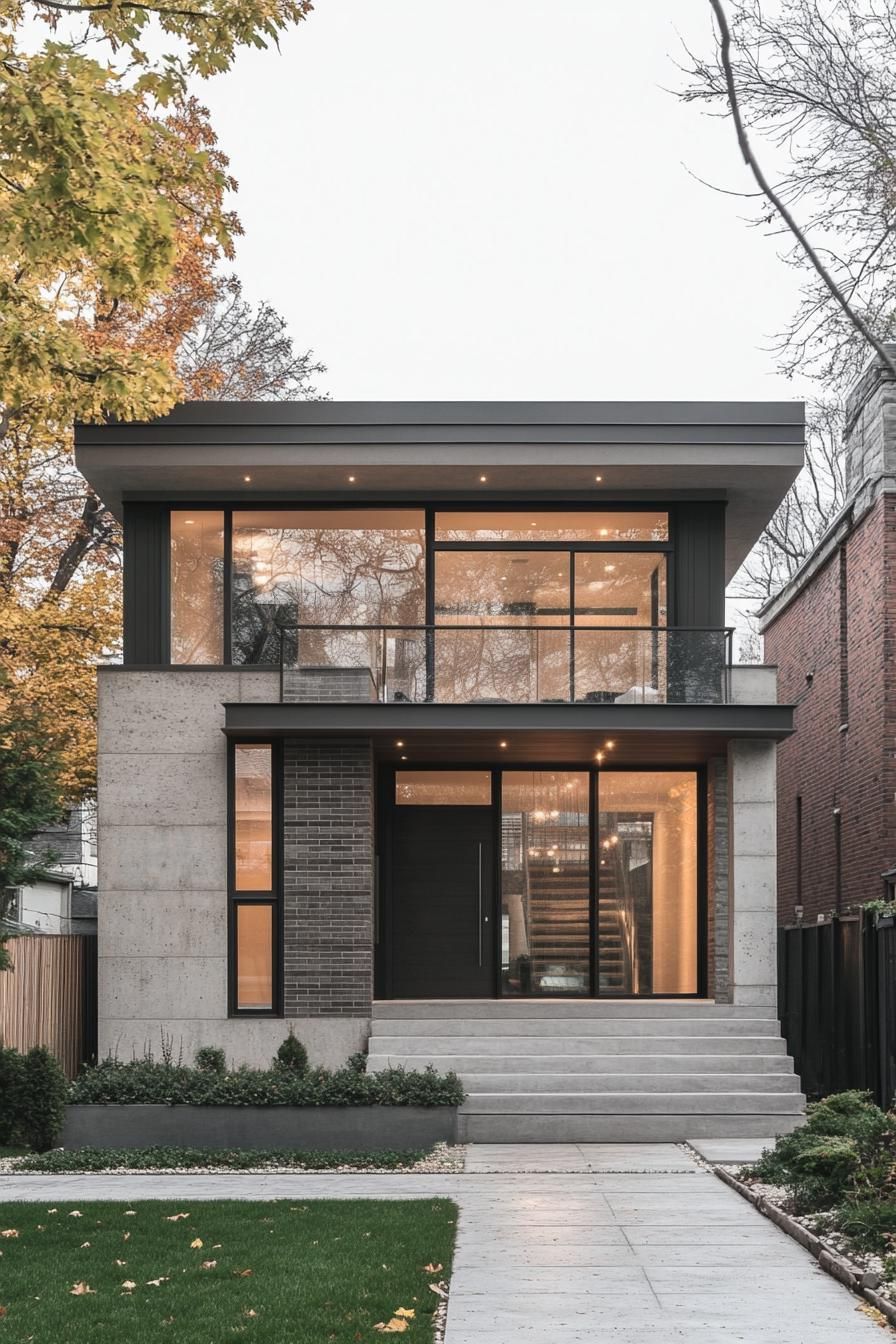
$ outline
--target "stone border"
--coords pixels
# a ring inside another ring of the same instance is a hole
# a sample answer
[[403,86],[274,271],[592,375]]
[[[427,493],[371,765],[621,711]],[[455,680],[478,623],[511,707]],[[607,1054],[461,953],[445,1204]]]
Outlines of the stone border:
[[883,1315],[891,1327],[896,1328],[896,1304],[885,1298],[864,1280],[869,1277],[877,1280],[878,1275],[868,1275],[844,1257],[829,1249],[820,1238],[763,1196],[756,1193],[719,1164],[709,1164],[715,1175],[805,1249],[815,1258],[822,1269],[854,1293],[863,1298]]
[[457,1143],[457,1107],[427,1107],[382,1105],[331,1107],[128,1104],[80,1104],[67,1106],[58,1146],[68,1149],[90,1147],[115,1149],[169,1147],[346,1151],[396,1150],[433,1147],[438,1142]]

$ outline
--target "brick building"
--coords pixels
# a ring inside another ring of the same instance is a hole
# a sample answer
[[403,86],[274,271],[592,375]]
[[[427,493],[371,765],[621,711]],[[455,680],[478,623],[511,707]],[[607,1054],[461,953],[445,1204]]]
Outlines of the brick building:
[[795,734],[780,745],[778,755],[778,900],[780,924],[813,923],[820,916],[844,912],[867,901],[892,894],[896,856],[896,527],[896,381],[877,360],[866,371],[848,398],[845,447],[847,503],[807,562],[782,591],[761,610],[766,660],[779,668],[779,697],[795,707]]

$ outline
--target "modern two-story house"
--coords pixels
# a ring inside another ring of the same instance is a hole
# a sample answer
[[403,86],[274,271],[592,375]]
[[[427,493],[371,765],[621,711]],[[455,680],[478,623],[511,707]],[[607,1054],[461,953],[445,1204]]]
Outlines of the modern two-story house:
[[154,423],[79,427],[76,460],[89,481],[125,524],[124,663],[99,672],[100,1049],[129,1055],[167,1033],[186,1050],[216,1042],[236,1061],[265,1063],[291,1024],[315,1060],[336,1065],[369,1042],[371,1069],[389,1062],[457,1067],[467,1084],[466,1131],[470,1138],[641,1138],[777,1132],[798,1124],[803,1101],[775,1019],[775,748],[792,730],[792,708],[777,703],[773,668],[733,666],[723,590],[802,465],[803,413],[799,403],[190,403]]

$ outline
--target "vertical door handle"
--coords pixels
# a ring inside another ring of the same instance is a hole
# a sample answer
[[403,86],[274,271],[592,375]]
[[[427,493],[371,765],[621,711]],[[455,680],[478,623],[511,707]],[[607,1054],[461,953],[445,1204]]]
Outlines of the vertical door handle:
[[480,842],[478,846],[478,966],[482,967],[483,950],[482,927],[483,922],[482,917],[482,843]]

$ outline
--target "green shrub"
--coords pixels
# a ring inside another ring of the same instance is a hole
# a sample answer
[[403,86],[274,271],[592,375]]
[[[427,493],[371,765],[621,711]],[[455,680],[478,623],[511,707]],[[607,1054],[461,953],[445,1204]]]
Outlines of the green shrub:
[[360,1074],[366,1073],[368,1056],[366,1052],[362,1051],[353,1054],[349,1057],[346,1063],[346,1069]]
[[834,1217],[835,1226],[845,1234],[858,1249],[877,1254],[884,1254],[892,1251],[896,1234],[896,1202],[868,1196],[857,1199],[847,1200],[836,1211]]
[[856,1090],[832,1095],[809,1106],[806,1129],[815,1135],[847,1137],[854,1140],[863,1161],[869,1161],[879,1154],[882,1145],[896,1134],[894,1119],[874,1104],[870,1093]]
[[216,1074],[224,1074],[226,1070],[226,1059],[224,1050],[218,1047],[210,1046],[202,1046],[195,1052],[195,1067],[202,1072]]
[[125,1104],[144,1103],[245,1106],[262,1105],[335,1106],[381,1105],[457,1106],[465,1099],[461,1083],[455,1073],[441,1074],[430,1068],[423,1071],[388,1070],[375,1074],[359,1073],[348,1067],[332,1073],[322,1069],[311,1069],[303,1074],[288,1068],[257,1070],[242,1068],[221,1075],[146,1058],[125,1062],[109,1059],[83,1070],[72,1086],[69,1100],[74,1103]]
[[291,1029],[288,1035],[278,1048],[274,1061],[274,1068],[284,1070],[291,1071],[299,1075],[305,1075],[308,1070],[308,1057],[306,1049],[294,1034]]
[[20,1089],[23,1058],[14,1047],[0,1047],[0,1145],[9,1145],[16,1136],[18,1125],[20,1102]]
[[18,1131],[26,1144],[40,1153],[52,1148],[61,1132],[68,1089],[68,1084],[59,1062],[46,1047],[38,1046],[28,1051],[22,1059],[18,1091]]
[[795,1206],[802,1211],[829,1209],[852,1193],[862,1165],[859,1149],[854,1139],[841,1136],[810,1136],[811,1140],[793,1158],[791,1184]]

